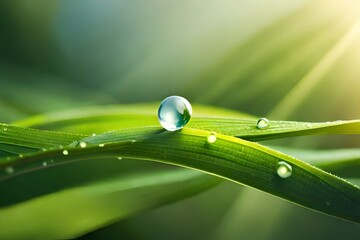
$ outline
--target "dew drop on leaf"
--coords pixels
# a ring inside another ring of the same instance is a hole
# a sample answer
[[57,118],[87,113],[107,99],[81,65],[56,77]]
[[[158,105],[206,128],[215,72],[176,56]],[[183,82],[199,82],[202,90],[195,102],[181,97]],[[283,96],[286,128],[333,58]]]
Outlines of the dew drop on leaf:
[[79,144],[79,145],[81,148],[85,148],[87,144],[85,143],[87,142],[81,141]]
[[122,160],[124,158],[120,157],[117,157],[118,160]]
[[268,127],[269,127],[270,123],[269,125],[269,122],[267,118],[260,118],[257,122],[257,128],[260,129],[264,129]]
[[215,132],[211,132],[208,136],[207,138],[207,142],[211,144],[215,143],[217,139],[216,133]]
[[278,176],[282,178],[286,178],[290,177],[292,173],[292,169],[291,165],[290,165],[287,163],[283,161],[282,161],[278,163],[277,168],[277,172]]
[[106,146],[104,145],[106,144],[100,144],[97,146],[102,147]]
[[68,155],[69,154],[68,150],[63,150],[62,153],[64,155]]
[[6,126],[5,128],[4,126],[3,131],[6,132],[7,130]]
[[170,96],[163,100],[160,105],[158,111],[158,119],[160,123],[166,130],[171,131],[175,131],[183,128],[189,121],[191,117],[192,113],[192,107],[188,100],[182,97],[178,96]]
[[45,167],[48,165],[46,161],[45,161],[41,164]]
[[310,123],[308,123],[305,125],[307,128],[311,128],[312,127]]

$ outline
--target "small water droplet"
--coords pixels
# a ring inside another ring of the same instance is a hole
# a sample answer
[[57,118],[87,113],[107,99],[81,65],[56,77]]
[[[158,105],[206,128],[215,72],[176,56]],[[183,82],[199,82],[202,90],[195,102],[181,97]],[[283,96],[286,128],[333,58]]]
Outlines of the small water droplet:
[[5,168],[5,172],[9,174],[12,174],[14,171],[13,167],[9,167],[11,166]]
[[23,158],[23,155],[21,154],[19,154],[19,158]]
[[45,161],[41,164],[45,167],[48,165],[46,161]]
[[308,123],[304,125],[308,128],[311,128],[312,127],[310,123]]
[[282,178],[286,178],[290,177],[292,173],[292,169],[291,165],[290,165],[287,163],[283,161],[282,161],[278,163],[277,168],[277,172],[278,176],[280,176]]
[[325,205],[330,206],[331,204],[331,202],[330,201],[326,201],[325,204]]
[[137,141],[135,140],[131,140],[132,143],[135,143]]
[[260,129],[264,129],[268,127],[269,127],[270,123],[269,125],[269,120],[266,118],[260,118],[257,122],[257,128]]
[[90,136],[96,136],[96,133],[94,133]]
[[87,144],[85,143],[87,142],[81,141],[80,141],[79,145],[81,148],[85,148]]
[[169,131],[175,131],[183,128],[189,121],[191,117],[192,113],[192,107],[188,100],[182,97],[178,96],[170,96],[163,100],[160,105],[158,111],[158,119],[162,127]]
[[102,143],[102,144],[97,145],[100,147],[104,147],[106,145]]
[[63,146],[61,145],[60,144],[59,149],[63,149]]
[[41,150],[44,151],[44,152],[48,150],[44,148]]
[[52,164],[50,163],[54,163],[54,159],[50,159],[49,163]]
[[211,132],[208,136],[207,138],[207,142],[210,144],[212,144],[216,142],[217,138],[217,137],[215,132]]
[[3,129],[4,133],[5,132],[8,130],[5,126]]
[[63,150],[62,153],[64,155],[68,155],[69,154],[68,150]]
[[120,157],[117,157],[118,160],[122,160],[124,158]]

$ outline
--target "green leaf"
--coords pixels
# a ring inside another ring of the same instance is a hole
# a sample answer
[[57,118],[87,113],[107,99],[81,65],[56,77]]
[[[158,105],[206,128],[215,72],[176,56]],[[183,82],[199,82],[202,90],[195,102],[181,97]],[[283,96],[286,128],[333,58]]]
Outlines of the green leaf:
[[178,170],[176,171],[166,171],[156,172],[149,174],[142,174],[123,176],[92,183],[85,186],[78,186],[39,197],[4,208],[0,208],[0,239],[67,239],[77,237],[98,228],[108,225],[117,221],[145,210],[159,206],[188,197],[210,188],[220,183],[219,179],[192,171],[184,170]]
[[[86,138],[82,140],[88,145],[84,148],[78,147],[69,147],[65,156],[62,149],[46,151],[26,156],[22,159],[12,159],[6,163],[1,165],[2,170],[11,166],[14,170],[14,174],[8,174],[3,171],[0,177],[5,179],[35,168],[48,159],[53,159],[55,164],[62,164],[77,160],[92,158],[122,157],[161,162],[198,170],[226,179],[253,187],[315,210],[355,222],[360,222],[360,192],[359,188],[344,180],[321,170],[297,159],[258,144],[222,134],[217,134],[217,141],[213,144],[209,144],[206,139],[211,132],[188,128],[175,132],[169,132],[157,127],[145,127],[141,128],[125,129]],[[279,177],[276,172],[279,161],[284,161],[292,166],[292,176],[285,179]]]

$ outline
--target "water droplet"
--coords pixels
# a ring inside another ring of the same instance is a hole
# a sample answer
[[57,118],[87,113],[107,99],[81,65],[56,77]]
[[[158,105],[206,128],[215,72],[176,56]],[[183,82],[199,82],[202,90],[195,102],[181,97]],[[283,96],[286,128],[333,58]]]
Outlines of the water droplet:
[[23,155],[21,154],[19,154],[19,158],[23,158]]
[[3,131],[7,132],[5,131],[9,130],[5,127],[3,129]]
[[9,167],[11,166],[5,168],[5,172],[9,174],[12,174],[14,171],[13,167]]
[[277,168],[277,172],[278,176],[280,176],[282,178],[286,178],[290,177],[292,173],[292,169],[291,165],[290,165],[287,163],[283,161],[282,161],[278,163]]
[[44,148],[41,150],[44,151],[44,152],[48,150]]
[[106,144],[100,144],[97,146],[102,147],[106,146],[104,145]]
[[131,140],[131,143],[135,143],[137,141],[135,140]]
[[61,145],[60,144],[59,149],[63,149],[63,146]]
[[183,128],[189,121],[191,117],[192,113],[192,107],[190,103],[185,98],[178,96],[170,96],[162,101],[158,110],[158,119],[160,123],[166,130],[171,131],[175,131]]
[[63,150],[62,153],[64,155],[68,155],[69,154],[68,150]]
[[267,118],[260,118],[257,122],[257,128],[260,129],[264,129],[268,127],[269,127],[270,123],[269,125],[269,122]]
[[96,133],[94,133],[90,136],[96,136]]
[[208,136],[207,138],[207,142],[211,144],[216,142],[217,138],[216,133],[215,132],[211,132]]
[[331,202],[330,201],[326,201],[325,204],[325,205],[330,206],[331,204]]
[[118,160],[122,160],[124,158],[120,157],[117,157]]
[[310,123],[308,123],[304,125],[308,128],[311,128],[312,127]]
[[79,144],[79,145],[81,148],[85,148],[87,144],[85,143],[87,142],[81,141]]
[[45,167],[48,165],[46,161],[44,161],[42,165]]

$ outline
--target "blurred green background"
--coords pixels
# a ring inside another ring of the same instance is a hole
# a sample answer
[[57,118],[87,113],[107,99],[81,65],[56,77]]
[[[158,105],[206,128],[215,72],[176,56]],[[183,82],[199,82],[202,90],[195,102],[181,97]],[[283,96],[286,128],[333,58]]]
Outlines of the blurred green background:
[[[253,0],[249,1],[227,0],[208,0],[94,1],[5,0],[0,2],[0,122],[10,123],[36,114],[85,106],[145,102],[158,102],[170,95],[182,95],[191,102],[229,108],[272,119],[308,121],[323,121],[360,118],[360,0]],[[325,239],[360,239],[360,229],[358,225],[319,214],[257,191],[230,183],[223,183],[218,187],[194,197],[141,214],[88,234],[81,239]],[[123,165],[108,161],[101,170],[92,161],[62,167],[55,172],[51,169],[18,178],[1,187],[4,192],[12,192],[15,188],[22,189],[21,193],[12,193],[1,199],[1,205],[60,189],[68,182],[76,184],[105,176],[115,175],[127,168],[149,169],[158,164],[124,161]],[[264,144],[280,144],[305,148],[330,148],[359,147],[360,138],[355,136],[327,136],[323,137],[304,137],[283,141],[272,141]],[[72,178],[62,180],[62,173]],[[155,168],[170,168],[162,165]]]

